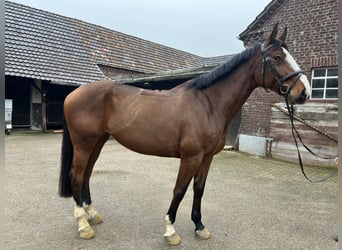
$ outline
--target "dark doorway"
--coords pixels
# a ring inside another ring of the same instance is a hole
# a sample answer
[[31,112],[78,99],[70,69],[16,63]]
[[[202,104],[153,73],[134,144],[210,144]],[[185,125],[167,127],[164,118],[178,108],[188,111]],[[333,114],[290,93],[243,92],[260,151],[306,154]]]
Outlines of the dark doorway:
[[26,127],[30,127],[30,97],[31,85],[34,81],[33,79],[18,77],[6,76],[5,81],[5,99],[13,99],[12,122],[12,126],[15,128]]
[[43,86],[43,91],[45,95],[46,109],[46,119],[47,129],[55,129],[60,128],[62,127],[63,117],[63,105],[65,97],[72,91],[76,88],[78,87],[76,86],[71,86],[65,85],[53,84],[46,82]]

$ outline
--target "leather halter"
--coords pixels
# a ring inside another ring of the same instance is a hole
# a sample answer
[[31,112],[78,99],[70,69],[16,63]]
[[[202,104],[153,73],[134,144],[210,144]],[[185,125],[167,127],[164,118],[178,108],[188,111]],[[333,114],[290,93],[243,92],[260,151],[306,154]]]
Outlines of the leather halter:
[[[266,62],[269,67],[271,72],[277,82],[279,86],[279,93],[286,97],[288,97],[289,94],[291,90],[295,84],[304,73],[305,72],[301,70],[295,71],[285,76],[281,77],[275,68],[271,61],[269,56],[265,53],[275,45],[273,44],[272,44],[265,48],[263,43],[262,45],[261,43],[261,51],[263,59],[262,60],[262,66],[261,64],[262,70],[262,80],[264,89],[268,92],[271,91],[266,88],[265,83],[265,64]],[[297,76],[295,80],[292,82],[290,86],[284,85],[285,81],[286,81],[296,76]]]

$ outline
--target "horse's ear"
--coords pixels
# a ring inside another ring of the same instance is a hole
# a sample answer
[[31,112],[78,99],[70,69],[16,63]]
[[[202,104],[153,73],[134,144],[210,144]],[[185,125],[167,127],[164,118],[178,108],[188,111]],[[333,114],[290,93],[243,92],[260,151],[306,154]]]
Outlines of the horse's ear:
[[277,22],[274,27],[270,36],[270,42],[272,42],[276,39],[278,32],[278,22]]
[[273,43],[277,36],[278,32],[278,22],[277,22],[274,27],[271,33],[268,33],[270,34],[266,37],[265,42],[265,46],[267,46]]
[[283,32],[279,38],[281,41],[285,41],[287,34],[287,27],[285,27]]

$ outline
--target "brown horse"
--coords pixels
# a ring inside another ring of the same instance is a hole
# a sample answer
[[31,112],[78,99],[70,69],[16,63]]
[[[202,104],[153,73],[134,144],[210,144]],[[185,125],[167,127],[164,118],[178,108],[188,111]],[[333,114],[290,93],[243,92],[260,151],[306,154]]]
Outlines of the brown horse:
[[210,239],[210,233],[203,224],[201,219],[201,201],[208,172],[214,155],[223,149],[227,132],[227,126],[256,87],[264,87],[282,95],[291,103],[304,103],[310,94],[310,86],[308,80],[289,53],[285,44],[286,30],[277,39],[278,25],[275,25],[274,29],[266,38],[263,44],[257,44],[243,51],[228,62],[221,64],[210,72],[188,81],[168,91],[154,91],[141,89],[104,80],[83,85],[68,95],[64,104],[64,112],[67,126],[64,131],[62,151],[62,162],[59,191],[62,197],[73,197],[75,201],[74,215],[79,223],[79,237],[87,239],[94,237],[95,233],[90,225],[103,222],[102,218],[91,205],[89,180],[95,163],[105,142],[111,136],[127,148],[143,154],[180,158],[180,165],[177,179],[173,192],[173,198],[165,218],[166,232],[164,236],[169,245],[178,245],[181,240],[174,227],[177,210],[190,182],[194,180],[193,185],[194,193],[191,217],[195,225],[195,234],[202,239]]

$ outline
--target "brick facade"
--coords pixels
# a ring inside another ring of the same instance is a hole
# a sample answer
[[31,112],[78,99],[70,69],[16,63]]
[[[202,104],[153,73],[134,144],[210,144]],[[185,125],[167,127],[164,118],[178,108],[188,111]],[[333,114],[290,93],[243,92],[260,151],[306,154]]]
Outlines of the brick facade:
[[[338,0],[273,0],[247,29],[240,34],[240,38],[246,47],[256,41],[262,41],[264,36],[265,32],[271,31],[275,23],[279,21],[280,29],[288,26],[288,33],[286,41],[290,52],[311,81],[311,72],[313,68],[324,67],[337,66],[338,54],[337,50],[338,38]],[[283,101],[283,98],[273,93],[267,93],[261,88],[254,91],[242,108],[241,124],[239,133],[263,136],[269,136],[270,126],[271,103]]]

